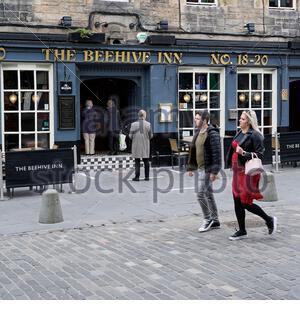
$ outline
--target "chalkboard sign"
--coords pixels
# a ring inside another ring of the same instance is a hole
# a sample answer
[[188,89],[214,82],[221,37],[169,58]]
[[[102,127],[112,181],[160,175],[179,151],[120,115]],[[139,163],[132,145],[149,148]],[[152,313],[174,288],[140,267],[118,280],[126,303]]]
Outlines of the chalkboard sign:
[[75,129],[75,97],[73,96],[59,96],[59,124],[58,129],[61,130],[68,130]]

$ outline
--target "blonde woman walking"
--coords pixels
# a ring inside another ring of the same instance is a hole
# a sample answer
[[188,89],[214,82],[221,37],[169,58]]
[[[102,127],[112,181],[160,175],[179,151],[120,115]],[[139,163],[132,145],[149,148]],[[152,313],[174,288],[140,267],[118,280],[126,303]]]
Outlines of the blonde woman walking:
[[270,235],[275,233],[277,228],[277,218],[267,215],[261,207],[253,203],[253,200],[257,200],[263,198],[259,190],[259,186],[260,174],[248,175],[245,174],[245,165],[246,161],[251,159],[251,153],[256,153],[257,157],[261,159],[263,158],[264,152],[263,136],[259,130],[257,122],[257,117],[255,111],[251,111],[247,110],[242,112],[239,122],[241,128],[233,139],[231,146],[227,155],[227,166],[232,168],[233,172],[232,190],[233,194],[235,211],[239,227],[239,230],[229,237],[230,240],[238,240],[247,237],[247,233],[245,225],[245,209],[259,216],[264,219]]

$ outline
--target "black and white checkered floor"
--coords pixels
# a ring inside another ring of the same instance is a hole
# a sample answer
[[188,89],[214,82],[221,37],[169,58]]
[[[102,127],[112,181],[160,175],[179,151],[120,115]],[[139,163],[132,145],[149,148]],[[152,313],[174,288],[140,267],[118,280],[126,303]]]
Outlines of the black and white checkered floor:
[[123,169],[134,168],[134,160],[131,156],[130,154],[112,155],[108,155],[98,154],[100,155],[88,156],[81,156],[81,162],[78,166],[78,167],[80,171],[113,170]]

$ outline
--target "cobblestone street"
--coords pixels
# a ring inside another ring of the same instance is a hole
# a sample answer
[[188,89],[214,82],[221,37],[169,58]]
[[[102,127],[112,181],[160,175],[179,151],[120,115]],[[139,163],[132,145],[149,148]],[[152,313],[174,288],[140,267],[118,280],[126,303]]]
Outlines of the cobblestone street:
[[193,215],[146,222],[131,222],[66,230],[1,236],[0,265],[0,299],[7,299],[296,299],[300,299],[299,242],[299,233],[300,217],[297,206],[275,210],[279,221],[279,232],[274,236],[268,236],[266,228],[260,220],[248,213],[248,239],[230,242],[227,237],[234,232],[233,213],[229,212],[221,217],[223,222],[221,230],[215,230],[202,234],[196,232],[201,218]]

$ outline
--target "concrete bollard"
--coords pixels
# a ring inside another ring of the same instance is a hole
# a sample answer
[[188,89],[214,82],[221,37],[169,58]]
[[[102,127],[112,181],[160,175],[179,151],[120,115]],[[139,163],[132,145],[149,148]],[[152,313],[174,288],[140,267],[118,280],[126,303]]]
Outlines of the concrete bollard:
[[42,193],[42,202],[40,210],[39,219],[39,223],[45,223],[47,224],[63,222],[63,218],[62,211],[60,203],[59,196],[57,191],[53,189],[49,189]]
[[[264,202],[273,201],[277,201],[278,199],[277,191],[275,183],[275,179],[273,173],[271,172],[265,172],[264,177],[264,179],[261,179],[260,188],[263,187],[264,187],[264,190],[261,190],[263,197],[264,198],[259,201],[266,201]],[[266,181],[262,181],[265,180],[266,178]]]

